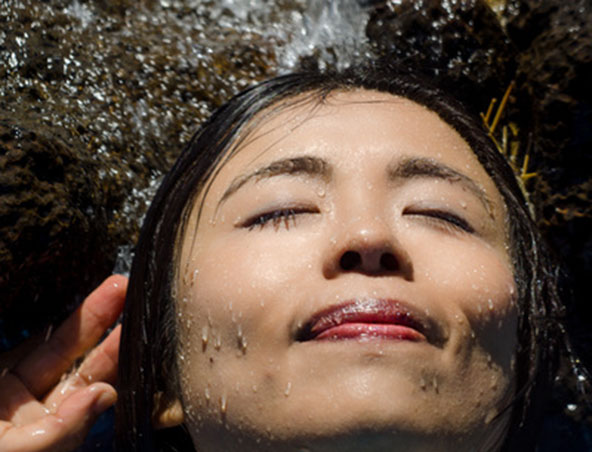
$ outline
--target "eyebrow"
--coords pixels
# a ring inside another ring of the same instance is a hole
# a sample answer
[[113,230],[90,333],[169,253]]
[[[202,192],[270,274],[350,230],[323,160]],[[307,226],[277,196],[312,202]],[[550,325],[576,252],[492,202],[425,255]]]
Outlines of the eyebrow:
[[[419,157],[404,158],[393,163],[387,169],[388,178],[390,181],[407,180],[417,178],[431,178],[442,179],[454,183],[459,183],[480,200],[489,214],[493,215],[492,203],[481,186],[468,176],[450,167],[432,159]],[[253,180],[257,181],[282,175],[293,175],[304,174],[315,178],[319,178],[327,182],[332,178],[332,166],[324,159],[312,156],[302,156],[300,157],[280,159],[246,174],[240,175],[233,180],[218,202],[218,207],[245,184]]]
[[218,205],[222,204],[225,200],[237,191],[248,182],[252,180],[258,181],[264,179],[282,175],[295,175],[302,174],[328,181],[331,179],[332,169],[328,162],[321,158],[310,156],[301,156],[303,157],[288,158],[275,161],[264,167],[257,169],[250,173],[239,176],[233,180],[219,201]]
[[434,160],[427,158],[406,158],[389,166],[388,170],[389,180],[394,181],[401,179],[426,178],[433,178],[442,179],[454,183],[459,183],[480,200],[489,214],[493,216],[493,205],[483,188],[470,177],[448,166]]

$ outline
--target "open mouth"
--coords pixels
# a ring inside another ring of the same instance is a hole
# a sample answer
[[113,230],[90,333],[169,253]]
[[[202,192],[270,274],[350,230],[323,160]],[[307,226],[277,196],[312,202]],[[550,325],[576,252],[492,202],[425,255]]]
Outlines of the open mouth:
[[299,331],[297,335],[297,340],[302,342],[315,340],[319,341],[326,340],[332,341],[352,339],[364,340],[381,339],[405,341],[429,341],[431,329],[430,321],[402,302],[382,299],[364,299],[360,300],[353,300],[324,309],[314,314],[311,318]]

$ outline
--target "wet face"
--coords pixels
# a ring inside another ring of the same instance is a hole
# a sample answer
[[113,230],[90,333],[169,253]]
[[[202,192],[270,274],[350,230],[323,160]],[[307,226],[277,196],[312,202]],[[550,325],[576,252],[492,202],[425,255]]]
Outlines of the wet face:
[[182,245],[179,274],[180,364],[186,422],[198,450],[325,450],[476,450],[502,436],[508,415],[497,416],[513,395],[513,359],[516,348],[516,317],[512,270],[508,254],[504,204],[499,193],[465,141],[433,112],[408,100],[382,93],[358,91],[332,94],[324,105],[313,109],[312,103],[284,109],[263,122],[221,169],[204,199],[199,222],[194,208]]

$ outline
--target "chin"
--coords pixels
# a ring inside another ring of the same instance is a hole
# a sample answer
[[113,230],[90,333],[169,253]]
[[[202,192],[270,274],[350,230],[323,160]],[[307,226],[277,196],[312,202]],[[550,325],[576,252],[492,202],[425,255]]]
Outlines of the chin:
[[[195,443],[204,446],[196,449],[201,452],[211,451],[262,452],[389,452],[396,451],[441,452],[452,451],[456,452],[481,450],[494,451],[499,450],[506,431],[507,417],[500,418],[498,422],[487,424],[483,421],[476,421],[475,412],[470,410],[454,415],[436,404],[428,397],[412,393],[404,397],[392,388],[392,379],[390,392],[368,394],[364,400],[359,400],[360,393],[342,393],[338,403],[332,403],[328,398],[314,405],[308,400],[301,406],[296,399],[298,394],[292,394],[295,404],[283,399],[283,410],[278,410],[279,406],[263,408],[256,405],[247,413],[234,413],[230,409],[224,421],[211,423],[195,437]],[[404,385],[399,385],[399,389],[408,390]],[[399,403],[394,402],[398,397]]]
[[200,452],[211,452],[223,450],[230,452],[389,452],[397,451],[414,452],[473,452],[479,450],[495,451],[500,449],[503,437],[498,436],[496,432],[471,432],[451,434],[445,434],[441,432],[411,431],[391,426],[369,426],[358,425],[348,428],[343,427],[332,430],[322,431],[316,429],[302,431],[278,432],[274,435],[268,432],[252,431],[248,429],[227,426],[223,429],[206,435],[201,434],[194,438],[195,444],[203,446],[196,449]]

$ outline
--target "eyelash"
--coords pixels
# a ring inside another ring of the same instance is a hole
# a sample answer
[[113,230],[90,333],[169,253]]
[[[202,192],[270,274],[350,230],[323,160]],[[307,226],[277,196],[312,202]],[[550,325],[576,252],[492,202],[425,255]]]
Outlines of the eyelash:
[[404,214],[413,215],[419,215],[424,217],[429,221],[437,221],[440,225],[444,225],[445,227],[471,234],[475,232],[474,228],[465,220],[457,215],[450,212],[436,209],[416,211],[408,210],[404,211]]
[[[278,231],[283,225],[287,231],[290,229],[290,223],[295,224],[297,214],[304,213],[318,213],[318,210],[303,208],[284,208],[257,215],[244,222],[243,227],[252,230],[257,227],[261,229],[270,225]],[[444,226],[451,229],[473,234],[475,231],[471,225],[464,219],[452,213],[436,209],[418,211],[406,210],[402,213],[409,215],[416,215],[424,217],[429,221],[437,221],[439,226]]]
[[289,230],[291,221],[293,226],[296,221],[296,215],[302,213],[318,213],[318,210],[307,208],[284,208],[257,215],[251,218],[242,225],[249,230],[253,230],[256,226],[262,229],[269,225],[273,226],[275,230],[279,230],[280,227],[284,226],[286,230]]

